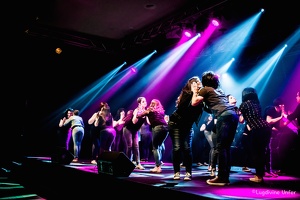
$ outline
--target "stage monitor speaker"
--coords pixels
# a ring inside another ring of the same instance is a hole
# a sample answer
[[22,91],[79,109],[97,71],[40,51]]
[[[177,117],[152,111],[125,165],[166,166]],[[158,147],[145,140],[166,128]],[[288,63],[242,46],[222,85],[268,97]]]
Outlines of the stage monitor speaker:
[[97,160],[98,174],[107,174],[112,175],[118,177],[128,177],[131,173],[135,167],[135,166],[126,155],[122,152],[119,152],[111,151],[109,152],[104,152],[100,154]]
[[61,147],[56,147],[58,148],[55,148],[53,153],[52,154],[51,158],[51,162],[57,164],[63,164],[67,165],[71,163],[74,158],[74,155],[69,151],[65,148]]

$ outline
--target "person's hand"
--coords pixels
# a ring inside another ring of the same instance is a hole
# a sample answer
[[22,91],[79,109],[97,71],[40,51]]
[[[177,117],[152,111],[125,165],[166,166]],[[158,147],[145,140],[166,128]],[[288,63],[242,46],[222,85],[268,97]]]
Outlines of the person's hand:
[[191,89],[193,93],[197,93],[198,91],[198,84],[196,82],[192,82]]
[[287,124],[286,120],[284,123],[283,121],[283,126],[286,126]]
[[125,112],[121,112],[120,114],[120,118],[123,119],[125,116]]
[[148,107],[147,109],[147,113],[155,111],[154,110],[154,108],[152,107]]
[[121,125],[125,124],[125,121],[123,120],[118,120],[118,124]]

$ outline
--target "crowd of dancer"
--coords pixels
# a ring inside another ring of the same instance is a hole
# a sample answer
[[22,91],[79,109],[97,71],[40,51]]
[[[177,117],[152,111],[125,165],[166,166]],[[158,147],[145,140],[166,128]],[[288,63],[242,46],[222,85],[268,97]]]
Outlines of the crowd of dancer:
[[[207,180],[207,184],[220,186],[229,185],[229,181],[232,158],[231,147],[241,141],[243,157],[248,159],[242,162],[243,171],[250,172],[249,166],[252,165],[255,169],[255,175],[248,180],[258,183],[264,182],[264,176],[272,176],[277,177],[280,173],[284,173],[286,169],[285,157],[292,148],[287,148],[287,142],[283,143],[281,137],[287,133],[291,135],[288,145],[296,148],[299,143],[299,132],[300,97],[297,91],[296,99],[298,104],[296,110],[287,113],[284,109],[284,102],[278,98],[274,100],[273,105],[263,111],[256,89],[247,86],[241,93],[242,99],[241,105],[237,107],[237,101],[235,97],[223,91],[220,84],[219,76],[212,71],[207,71],[202,74],[201,80],[198,76],[191,77],[183,87],[175,103],[173,112],[167,116],[164,107],[159,99],[152,99],[149,106],[145,97],[137,97],[137,108],[126,112],[125,108],[119,108],[114,118],[107,102],[101,102],[98,110],[89,118],[88,123],[91,127],[92,151],[91,164],[97,164],[97,158],[105,151],[114,151],[123,152],[135,165],[137,170],[145,170],[140,161],[148,161],[151,149],[155,164],[149,172],[156,173],[161,173],[165,148],[165,140],[170,137],[172,144],[171,152],[174,175],[173,180],[181,180],[181,171],[184,165],[185,172],[183,180],[188,181],[192,180],[193,152],[193,146],[205,144],[194,140],[195,126],[204,135],[203,139],[210,145],[207,154],[207,158],[200,161],[206,164],[212,178]],[[69,149],[69,142],[72,137],[74,158],[73,162],[77,162],[80,155],[81,144],[84,134],[84,124],[78,110],[70,109],[65,111],[65,116],[59,121],[59,127],[67,127],[65,131],[67,132],[64,145]],[[204,113],[207,113],[203,125],[198,124]],[[275,172],[272,168],[280,168]],[[275,163],[276,159],[280,160]]]

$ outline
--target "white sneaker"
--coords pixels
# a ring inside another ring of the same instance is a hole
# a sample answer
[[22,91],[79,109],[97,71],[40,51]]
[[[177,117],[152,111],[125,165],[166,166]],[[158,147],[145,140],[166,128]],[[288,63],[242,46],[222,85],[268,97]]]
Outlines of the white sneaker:
[[172,179],[176,180],[179,180],[180,178],[180,174],[181,173],[177,172],[174,174],[174,178]]
[[192,176],[189,172],[186,172],[184,179],[184,181],[190,181]]
[[263,177],[259,177],[256,175],[255,174],[253,178],[249,178],[250,181],[254,182],[259,183],[263,182]]
[[92,164],[93,164],[97,165],[97,161],[96,160],[92,160],[91,163]]
[[150,169],[150,172],[157,173],[161,173],[162,171],[161,167],[159,165],[158,167],[156,166],[152,169]]
[[143,169],[145,169],[141,164],[137,164],[139,165],[136,165],[135,169],[145,170]]

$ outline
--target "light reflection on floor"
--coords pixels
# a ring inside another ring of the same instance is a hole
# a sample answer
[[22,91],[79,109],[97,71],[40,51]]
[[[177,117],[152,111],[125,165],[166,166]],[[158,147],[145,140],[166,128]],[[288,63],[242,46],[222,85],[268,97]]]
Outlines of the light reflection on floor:
[[[217,186],[209,186],[206,184],[206,180],[211,178],[207,170],[207,166],[202,166],[200,167],[195,165],[193,168],[193,181],[183,181],[185,170],[185,168],[181,168],[181,180],[173,180],[173,167],[171,163],[165,163],[162,167],[162,173],[151,173],[150,171],[156,164],[152,162],[145,162],[141,164],[146,168],[143,170],[134,169],[129,176],[125,178],[131,181],[142,183],[145,183],[157,187],[161,187],[170,189],[183,190],[183,191],[215,199],[220,199],[220,197],[226,199],[270,199],[300,199],[300,191],[291,190],[286,183],[296,184],[300,184],[300,178],[291,176],[283,176],[267,178],[264,178],[266,185],[261,185],[250,182],[249,179],[254,174],[250,172],[243,172],[240,167],[233,166],[231,169],[230,186],[223,187]],[[75,163],[71,163],[64,166],[74,168],[88,172],[98,173],[97,165],[91,164],[90,161],[82,161]],[[51,158],[40,157],[35,159],[40,159],[44,162],[51,162]],[[280,182],[284,182],[285,184],[283,188]],[[291,185],[291,188],[295,188],[295,185]],[[251,167],[252,172],[255,171]]]

